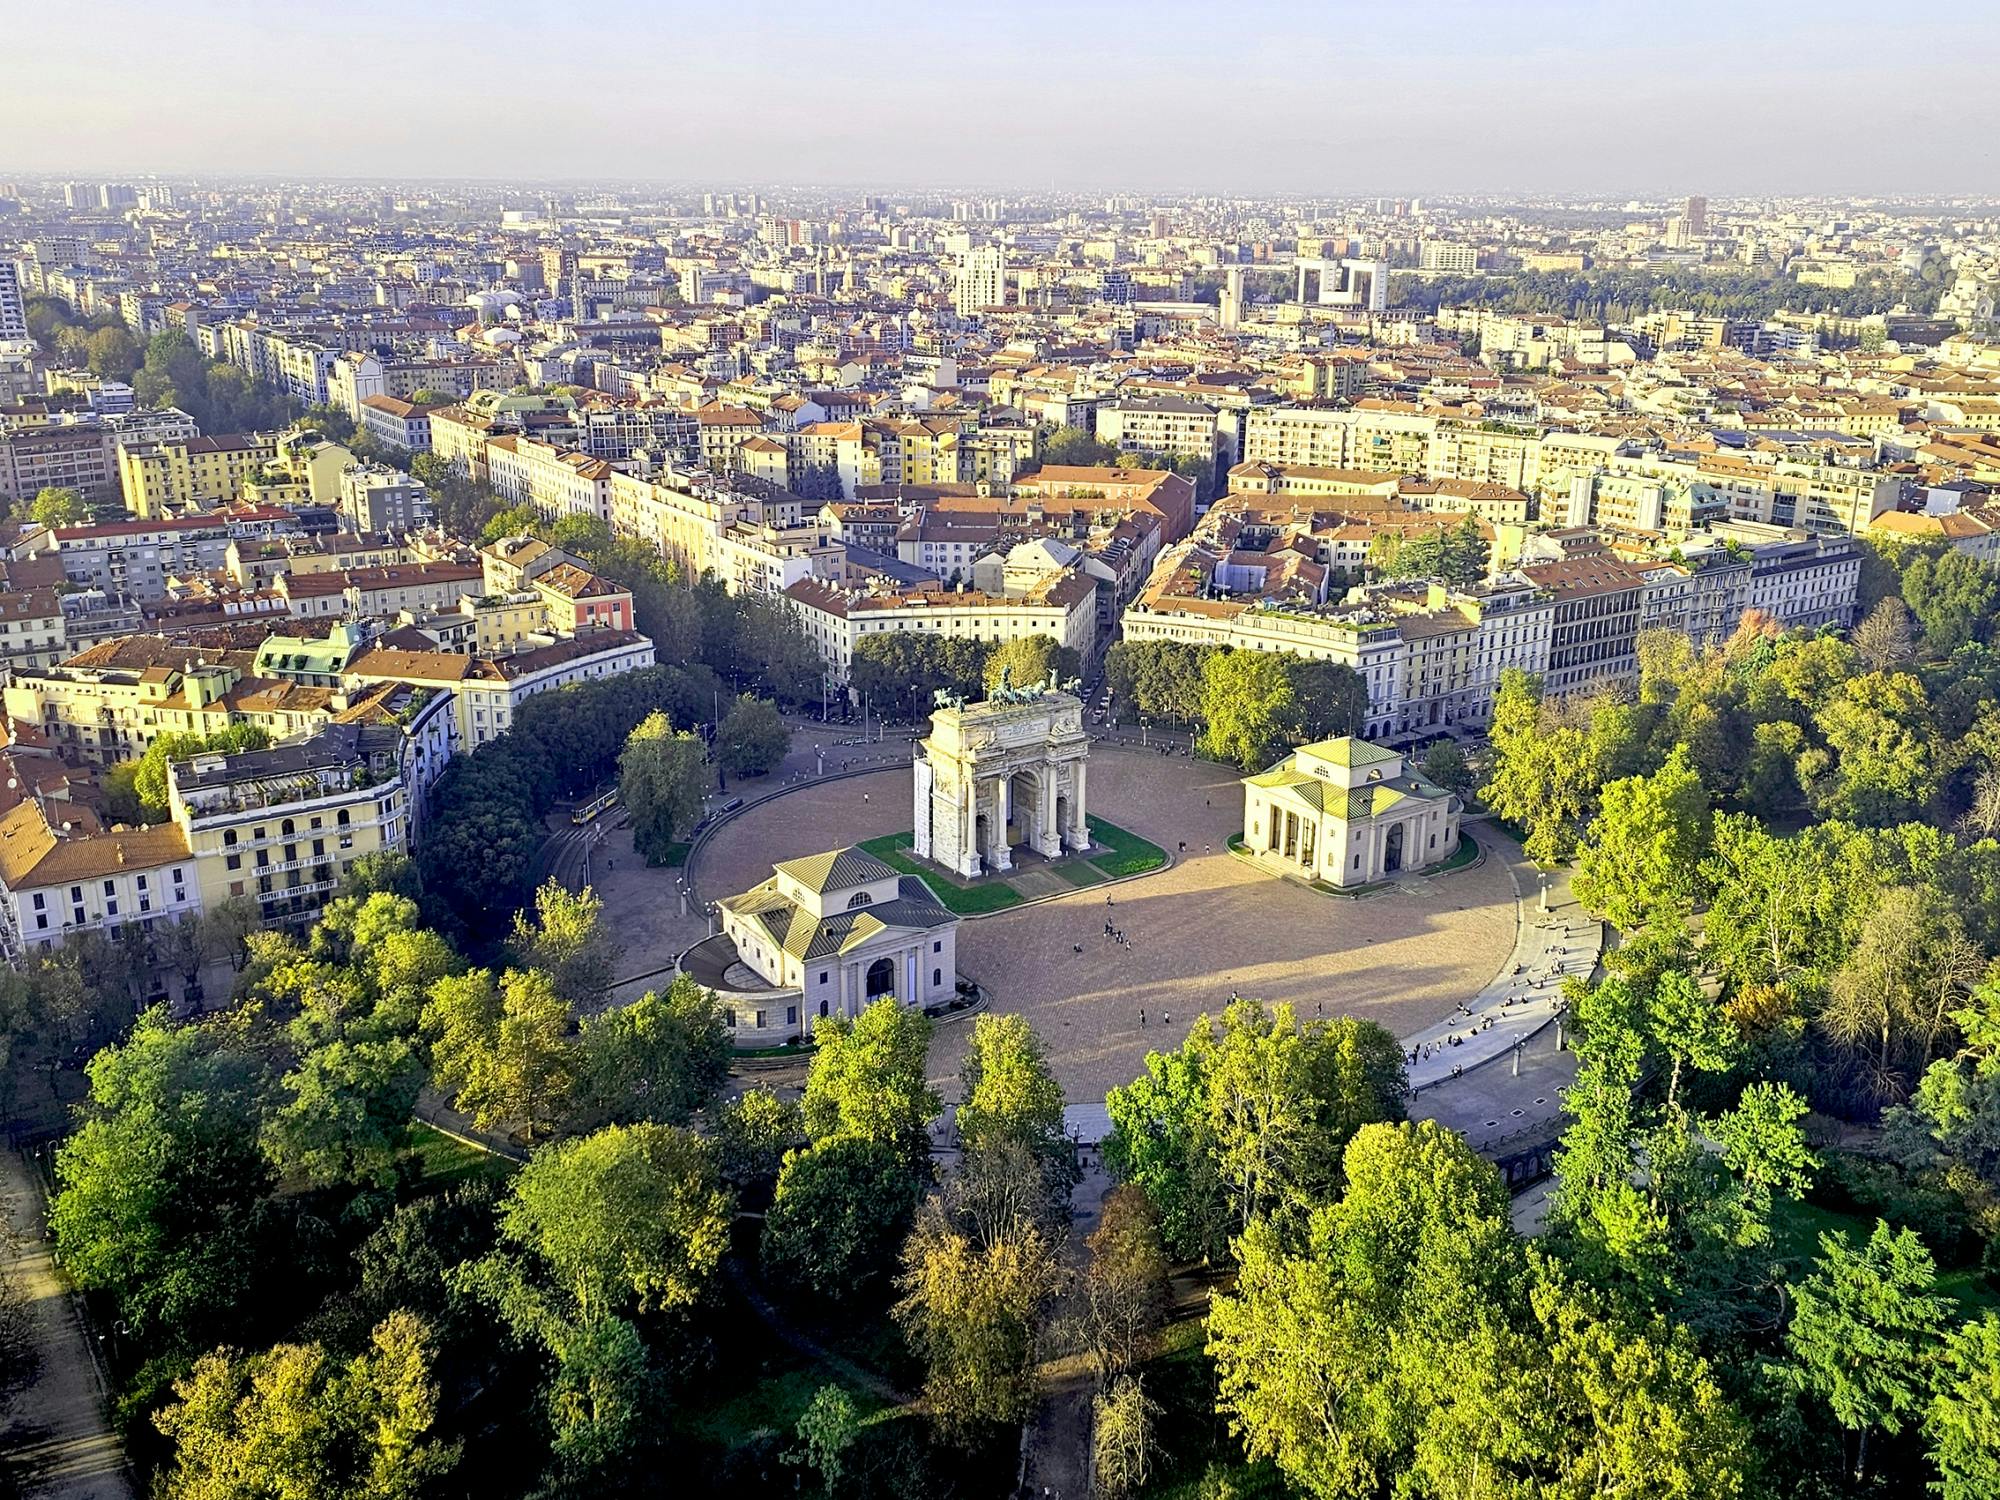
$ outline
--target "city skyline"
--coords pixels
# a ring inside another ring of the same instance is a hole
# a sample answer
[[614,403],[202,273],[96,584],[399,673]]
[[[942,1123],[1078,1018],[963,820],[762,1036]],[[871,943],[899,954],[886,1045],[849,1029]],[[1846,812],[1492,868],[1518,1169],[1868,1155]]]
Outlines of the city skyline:
[[[1705,2],[1658,13],[1609,15],[1568,0],[1506,10],[1453,3],[1431,8],[1428,27],[1384,30],[1366,7],[1243,5],[1227,17],[1190,5],[1019,6],[981,29],[967,16],[896,3],[873,7],[866,21],[768,12],[656,15],[619,0],[569,29],[518,3],[435,12],[440,49],[381,47],[402,13],[368,0],[331,15],[287,15],[277,25],[231,0],[205,0],[167,12],[116,4],[84,18],[44,9],[14,26],[22,55],[51,58],[88,46],[89,69],[40,69],[16,80],[0,107],[0,171],[506,180],[780,182],[902,190],[949,183],[971,191],[1422,194],[1907,196],[1975,194],[1993,182],[1992,151],[1952,102],[1979,88],[2000,20],[1987,8],[1949,3],[1935,19],[1955,46],[1902,60],[1881,56],[1878,11],[1856,4],[1735,8]],[[201,82],[162,110],[161,77]],[[660,79],[656,93],[606,83],[636,71]],[[402,99],[407,110],[343,108]]]

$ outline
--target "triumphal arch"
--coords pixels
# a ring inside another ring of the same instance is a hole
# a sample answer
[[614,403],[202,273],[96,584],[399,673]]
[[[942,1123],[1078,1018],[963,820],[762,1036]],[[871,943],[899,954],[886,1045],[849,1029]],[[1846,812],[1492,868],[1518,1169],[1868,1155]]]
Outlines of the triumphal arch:
[[1083,705],[1075,693],[1057,687],[1052,673],[1049,682],[1016,689],[1006,677],[986,701],[969,706],[951,694],[939,693],[929,735],[915,764],[914,853],[967,878],[1011,870],[1018,847],[1049,859],[1090,846],[1086,820],[1086,765],[1089,743],[1082,721]]

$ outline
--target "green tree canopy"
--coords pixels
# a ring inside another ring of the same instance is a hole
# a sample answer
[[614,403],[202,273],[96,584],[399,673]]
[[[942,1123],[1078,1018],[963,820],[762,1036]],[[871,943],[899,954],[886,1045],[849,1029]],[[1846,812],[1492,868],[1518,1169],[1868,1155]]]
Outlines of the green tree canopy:
[[894,1145],[852,1136],[834,1136],[788,1157],[778,1177],[775,1196],[765,1222],[760,1246],[765,1275],[774,1285],[819,1299],[844,1302],[863,1292],[887,1270],[911,1225],[922,1186]]
[[504,1238],[535,1256],[583,1324],[633,1308],[639,1311],[688,1307],[703,1294],[727,1247],[731,1204],[717,1176],[714,1148],[702,1138],[675,1127],[645,1124],[608,1127],[589,1136],[544,1147],[516,1177],[500,1214]]
[[805,1130],[814,1142],[845,1134],[893,1146],[913,1165],[927,1161],[929,1124],[942,1107],[939,1097],[926,1083],[926,1058],[932,1027],[928,1017],[887,997],[867,1007],[853,1020],[835,1016],[818,1021],[802,1107]]
[[284,1344],[247,1358],[227,1349],[205,1356],[173,1386],[177,1400],[156,1416],[157,1426],[174,1444],[173,1460],[159,1483],[164,1500],[231,1500],[248,1495],[335,1500],[417,1500],[456,1465],[460,1449],[437,1438],[438,1402],[429,1331],[411,1313],[397,1312],[375,1327],[368,1350],[342,1366],[317,1344]]
[[762,776],[777,768],[789,750],[791,735],[771,701],[744,694],[738,696],[724,714],[717,731],[715,746],[716,759],[729,774],[741,777]]
[[709,782],[706,748],[698,735],[674,729],[665,712],[654,712],[633,730],[619,759],[619,785],[622,799],[633,818],[635,847],[654,865],[665,861],[671,846],[690,832],[700,817]]

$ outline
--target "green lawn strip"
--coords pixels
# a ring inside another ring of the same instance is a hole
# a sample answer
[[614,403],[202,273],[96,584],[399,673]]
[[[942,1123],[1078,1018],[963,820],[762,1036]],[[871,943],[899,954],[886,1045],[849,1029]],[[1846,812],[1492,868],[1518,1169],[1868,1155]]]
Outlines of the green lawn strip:
[[442,1186],[478,1179],[502,1180],[511,1175],[517,1165],[505,1157],[469,1145],[421,1121],[411,1121],[407,1142],[420,1164],[422,1181]]
[[1107,855],[1093,855],[1091,861],[1109,877],[1117,877],[1141,874],[1166,864],[1167,854],[1159,846],[1092,814],[1086,819],[1094,846],[1102,846],[1111,852]]
[[687,1436],[714,1444],[730,1452],[771,1433],[790,1440],[798,1421],[820,1388],[829,1385],[842,1385],[868,1423],[880,1419],[886,1410],[885,1404],[868,1392],[850,1387],[830,1368],[774,1345],[772,1352],[790,1364],[708,1401],[678,1405],[673,1424]]
[[1479,847],[1471,834],[1461,829],[1458,846],[1451,856],[1434,868],[1433,873],[1444,873],[1463,868],[1472,863],[1479,853]]
[[961,916],[981,915],[1006,909],[1021,903],[1023,898],[1012,886],[1000,880],[968,885],[957,881],[937,868],[924,865],[907,853],[909,833],[897,833],[862,841],[859,847],[900,872],[923,878],[946,908]]
[[[1866,1243],[1876,1222],[1871,1216],[1834,1210],[1808,1202],[1781,1200],[1774,1207],[1772,1215],[1772,1246],[1792,1280],[1810,1274],[1820,1251],[1819,1237],[1823,1232],[1839,1235],[1856,1248]],[[1958,1303],[1961,1313],[1971,1317],[2000,1306],[2000,1292],[1974,1267],[1942,1271],[1937,1278],[1937,1291]]]

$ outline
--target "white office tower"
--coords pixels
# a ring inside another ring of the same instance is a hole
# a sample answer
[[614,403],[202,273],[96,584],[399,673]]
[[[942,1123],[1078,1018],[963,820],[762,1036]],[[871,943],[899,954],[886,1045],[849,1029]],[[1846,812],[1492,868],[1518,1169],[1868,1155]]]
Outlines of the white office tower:
[[996,245],[970,248],[962,254],[954,292],[954,308],[962,316],[970,316],[985,308],[1003,306],[1006,299],[1006,262],[1004,250]]
[[25,307],[16,267],[11,260],[0,259],[0,343],[26,340],[30,337],[25,318]]

